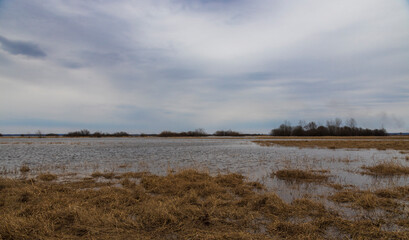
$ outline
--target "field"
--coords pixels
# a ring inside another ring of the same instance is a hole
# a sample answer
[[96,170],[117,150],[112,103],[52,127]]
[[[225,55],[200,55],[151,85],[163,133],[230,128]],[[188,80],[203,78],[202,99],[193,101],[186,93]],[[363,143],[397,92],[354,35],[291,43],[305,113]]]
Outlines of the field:
[[[306,148],[315,151],[338,151],[342,145],[355,150],[351,153],[358,153],[366,148],[379,149],[371,152],[383,156],[396,156],[386,159],[361,160],[349,158],[317,159],[296,155],[295,159],[283,159],[272,168],[268,169],[268,175],[258,179],[251,178],[246,174],[235,171],[215,171],[200,167],[189,167],[169,168],[165,174],[152,173],[149,169],[135,172],[131,164],[118,163],[117,168],[97,170],[88,173],[72,172],[59,173],[49,168],[34,167],[29,164],[22,164],[13,176],[0,176],[0,239],[232,239],[409,239],[409,178],[408,152],[404,144],[391,145],[389,139],[356,139],[352,140],[322,139],[313,140],[297,139],[291,146],[307,141],[315,143],[328,141],[347,142],[333,150],[325,145],[304,145],[296,151],[301,154]],[[245,151],[275,150],[274,146],[284,153],[288,151],[272,139],[256,142],[264,146],[243,145]],[[33,142],[2,145],[32,148],[32,146],[57,148],[67,143],[47,144]],[[67,146],[76,150],[83,144],[85,150],[96,149],[86,141]],[[366,181],[370,185],[351,184],[348,178]],[[259,164],[266,168],[265,162],[260,160]],[[365,143],[356,144],[357,140]]]
[[302,140],[304,139],[299,138],[295,141],[283,140],[276,140],[254,141],[254,142],[263,146],[270,146],[277,145],[290,147],[309,148],[314,148],[343,149],[349,148],[352,149],[370,149],[372,148],[380,150],[392,149],[397,150],[409,150],[409,139],[398,139],[394,138],[390,139],[381,138],[377,139],[355,138],[350,139],[344,138],[339,138],[335,140],[332,138],[324,139],[326,138]]

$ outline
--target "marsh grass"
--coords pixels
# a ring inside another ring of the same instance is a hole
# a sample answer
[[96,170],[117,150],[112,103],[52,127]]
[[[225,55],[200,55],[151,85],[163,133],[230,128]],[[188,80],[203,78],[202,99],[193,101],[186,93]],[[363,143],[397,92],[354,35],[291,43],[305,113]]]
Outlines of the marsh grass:
[[106,179],[113,179],[115,177],[115,173],[111,172],[105,172],[103,173],[99,172],[95,172],[90,175],[94,178],[98,178],[102,177]]
[[277,145],[289,147],[310,148],[317,148],[340,149],[373,149],[384,150],[388,149],[401,150],[409,150],[409,141],[395,140],[390,139],[388,140],[376,140],[354,139],[345,139],[333,140],[327,139],[329,140],[285,140],[287,141],[279,140],[253,141],[254,142],[262,146],[272,146]]
[[24,165],[22,166],[21,166],[19,170],[20,170],[20,172],[24,174],[25,173],[29,172],[30,170],[30,168],[28,166]]
[[385,210],[390,212],[401,213],[404,206],[396,200],[403,199],[409,197],[409,187],[407,186],[398,187],[387,189],[381,189],[374,191],[365,191],[353,190],[351,189],[338,192],[327,198],[330,200],[339,203],[343,203],[350,204],[350,206],[361,208],[368,210],[377,208]]
[[141,178],[145,176],[152,175],[148,172],[144,171],[145,172],[127,172],[120,175],[121,178]]
[[325,173],[329,170],[309,170],[289,169],[283,169],[272,173],[272,176],[276,176],[279,179],[283,180],[296,181],[317,182],[327,181],[329,177],[328,176],[323,174],[323,172]]
[[37,178],[42,181],[52,181],[57,179],[58,178],[57,175],[49,173],[43,173],[39,175],[38,174]]
[[[327,208],[320,202],[306,198],[297,199],[288,204],[275,193],[266,189],[261,183],[248,181],[243,175],[232,173],[212,176],[207,173],[190,169],[186,169],[162,176],[150,174],[127,174],[122,177],[119,185],[116,179],[99,183],[94,177],[72,182],[40,181],[36,179],[12,179],[0,178],[0,239],[7,239],[324,239],[344,237],[358,239],[366,239],[381,238],[386,239],[409,238],[409,231],[389,231],[381,228],[377,220],[343,218],[336,212]],[[377,196],[384,193],[372,193],[375,199],[385,198]],[[400,224],[405,227],[405,221]]]
[[409,173],[409,167],[403,165],[392,161],[388,162],[384,162],[373,166],[362,166],[361,168],[365,170],[364,174],[366,174],[378,176],[383,176],[404,175],[408,175]]

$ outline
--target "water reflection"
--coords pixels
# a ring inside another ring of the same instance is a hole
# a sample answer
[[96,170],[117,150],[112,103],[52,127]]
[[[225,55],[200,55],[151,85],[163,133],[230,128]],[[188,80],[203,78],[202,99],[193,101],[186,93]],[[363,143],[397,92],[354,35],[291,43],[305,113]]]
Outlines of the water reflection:
[[174,169],[192,167],[208,171],[213,174],[220,172],[236,172],[246,175],[252,180],[257,180],[275,188],[280,188],[280,182],[269,177],[272,171],[285,168],[310,169],[324,169],[329,171],[331,181],[344,185],[353,185],[363,189],[381,188],[393,185],[403,185],[408,182],[408,178],[404,176],[388,178],[377,178],[372,176],[361,174],[363,165],[371,165],[392,159],[404,165],[408,165],[405,153],[393,150],[386,150],[382,151],[373,149],[366,150],[324,149],[315,149],[276,146],[268,147],[259,146],[248,139],[181,139],[159,138],[105,138],[101,139],[79,138],[42,138],[1,138],[0,143],[0,169],[4,175],[13,176],[20,174],[18,170],[21,165],[28,165],[32,170],[30,174],[48,171],[61,174],[74,172],[79,176],[88,175],[95,171],[112,171],[116,172],[139,171],[149,171],[156,174],[165,174],[170,168]]

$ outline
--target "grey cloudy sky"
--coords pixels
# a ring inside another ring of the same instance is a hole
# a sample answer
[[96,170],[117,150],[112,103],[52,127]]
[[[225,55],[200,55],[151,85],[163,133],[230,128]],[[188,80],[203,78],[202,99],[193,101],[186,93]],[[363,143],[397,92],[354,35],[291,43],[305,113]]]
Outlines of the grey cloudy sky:
[[85,128],[95,131],[159,132],[163,130],[181,131],[203,128],[210,132],[220,129],[231,129],[247,132],[266,132],[287,120],[295,124],[301,119],[322,122],[337,117],[345,119],[353,116],[361,127],[378,128],[383,126],[390,132],[409,131],[409,2],[405,0],[301,0],[297,1],[277,0],[257,0],[253,1],[235,0],[164,0],[142,1],[120,0],[115,1],[101,0],[90,1],[76,0],[0,0],[0,133],[50,132],[63,132]]

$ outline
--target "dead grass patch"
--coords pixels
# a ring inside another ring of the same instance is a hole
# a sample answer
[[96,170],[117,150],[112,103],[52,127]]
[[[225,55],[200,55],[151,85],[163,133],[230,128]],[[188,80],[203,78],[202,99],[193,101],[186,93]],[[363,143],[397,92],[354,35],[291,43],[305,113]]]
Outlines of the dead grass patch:
[[121,178],[142,178],[144,176],[150,175],[150,173],[148,172],[127,172],[120,175]]
[[336,193],[329,197],[329,200],[339,203],[348,203],[354,207],[358,207],[369,210],[377,208],[387,210],[387,211],[398,212],[401,205],[393,199],[403,198],[407,194],[401,194],[397,192],[403,187],[399,188],[378,190],[374,192],[368,191],[346,190]]
[[90,175],[94,178],[98,178],[102,177],[106,179],[113,179],[115,176],[116,175],[112,172],[103,173],[99,172],[95,172]]
[[241,175],[232,173],[214,176],[194,170],[184,170],[163,176],[143,174],[138,181],[132,181],[128,178],[124,178],[120,187],[112,181],[102,183],[91,179],[74,182],[50,182],[31,180],[0,178],[0,235],[2,239],[156,239],[274,239],[278,238],[293,239],[327,239],[342,236],[361,239],[374,237],[405,238],[409,237],[408,232],[398,232],[386,231],[376,227],[376,223],[341,218],[337,213],[330,211],[321,203],[305,198],[295,200],[291,203],[286,203],[273,192],[265,190],[263,185],[248,181]]
[[289,169],[282,169],[284,170],[279,170],[273,173],[272,175],[277,177],[278,178],[283,180],[298,181],[305,181],[309,182],[318,181],[326,181],[328,180],[328,176],[321,173],[323,172],[327,172],[327,170],[322,171],[318,170],[309,170]]
[[45,181],[52,181],[57,179],[58,178],[57,175],[49,173],[43,173],[39,175],[36,177],[40,180]]
[[289,147],[310,148],[317,148],[340,149],[372,149],[370,148],[381,150],[391,149],[398,150],[409,150],[409,141],[395,140],[375,140],[353,139],[341,139],[337,140],[285,140],[280,140],[252,141],[262,146],[272,146],[277,145]]
[[28,166],[24,165],[22,166],[21,166],[19,170],[20,170],[21,173],[26,173],[30,171],[30,168]]
[[394,162],[386,162],[371,166],[362,166],[362,169],[368,170],[362,173],[378,176],[384,176],[401,175],[405,175],[409,174],[409,167],[401,165],[401,164]]
[[344,186],[342,184],[332,183],[327,183],[327,186],[334,188],[336,190],[340,190],[344,189]]

